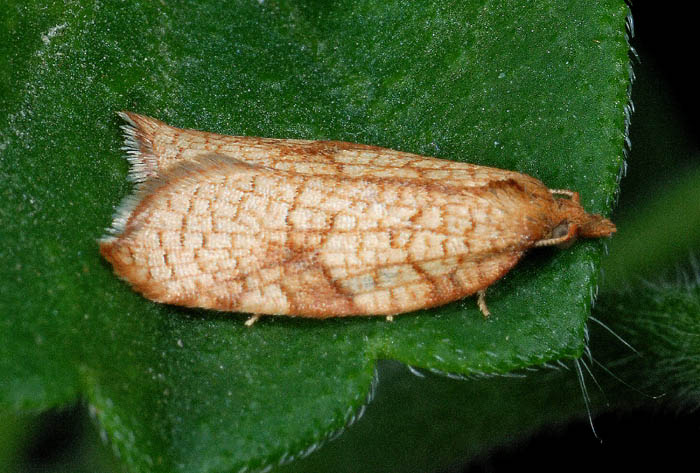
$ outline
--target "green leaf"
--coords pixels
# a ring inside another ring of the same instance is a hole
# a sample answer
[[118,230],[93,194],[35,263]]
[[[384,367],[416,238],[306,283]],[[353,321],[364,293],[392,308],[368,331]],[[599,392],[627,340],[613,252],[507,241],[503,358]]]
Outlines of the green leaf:
[[151,303],[130,290],[98,255],[96,241],[110,222],[113,209],[129,191],[116,110],[127,109],[154,116],[172,124],[222,133],[353,141],[520,171],[536,176],[551,187],[576,189],[588,211],[603,212],[610,208],[622,164],[629,74],[625,28],[627,8],[622,0],[599,2],[385,2],[245,1],[209,2],[98,3],[79,1],[45,7],[44,2],[10,2],[0,25],[0,238],[0,306],[3,340],[0,344],[0,409],[40,409],[73,402],[82,395],[124,462],[132,471],[233,471],[289,461],[317,447],[359,414],[371,389],[376,360],[389,357],[423,369],[460,374],[499,373],[581,354],[602,242],[582,242],[567,251],[548,249],[534,252],[487,293],[492,317],[485,322],[471,299],[399,317],[391,324],[382,319],[314,320],[266,318],[247,330],[242,315],[189,310]]

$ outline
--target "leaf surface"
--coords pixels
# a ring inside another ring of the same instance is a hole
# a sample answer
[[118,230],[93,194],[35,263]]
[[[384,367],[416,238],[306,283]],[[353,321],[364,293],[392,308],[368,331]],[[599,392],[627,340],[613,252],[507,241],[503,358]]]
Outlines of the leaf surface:
[[537,177],[551,187],[576,189],[588,211],[609,212],[622,166],[629,73],[625,2],[399,2],[241,1],[99,3],[80,1],[45,6],[43,2],[10,2],[0,28],[0,308],[3,340],[0,344],[0,408],[43,409],[85,397],[125,464],[133,471],[233,471],[289,461],[321,444],[355,417],[369,397],[376,359],[389,358],[430,370],[463,375],[501,373],[581,354],[603,242],[582,242],[565,251],[546,249],[535,251],[487,293],[492,317],[485,322],[472,299],[399,317],[391,324],[382,318],[317,321],[267,317],[248,330],[241,315],[183,309],[151,303],[130,290],[98,255],[96,242],[110,222],[114,208],[130,190],[116,110],[128,109],[156,117],[174,125],[227,134],[353,141],[520,171]]

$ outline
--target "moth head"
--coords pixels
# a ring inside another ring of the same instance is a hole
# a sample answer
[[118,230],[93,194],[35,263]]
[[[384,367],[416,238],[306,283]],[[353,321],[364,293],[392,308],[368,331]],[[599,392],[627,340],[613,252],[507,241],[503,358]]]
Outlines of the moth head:
[[563,197],[557,198],[559,223],[553,228],[551,238],[562,238],[562,243],[575,240],[577,237],[588,238],[596,238],[608,236],[616,231],[616,226],[608,219],[600,215],[586,212],[580,204],[578,193],[573,192],[567,197]]

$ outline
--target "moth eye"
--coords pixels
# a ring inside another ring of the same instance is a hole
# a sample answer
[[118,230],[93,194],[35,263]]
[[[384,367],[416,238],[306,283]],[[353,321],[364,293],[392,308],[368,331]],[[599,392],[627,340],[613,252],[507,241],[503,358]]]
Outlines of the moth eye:
[[565,220],[564,220],[552,229],[551,236],[550,238],[559,238],[564,236],[568,234],[569,228],[569,222]]

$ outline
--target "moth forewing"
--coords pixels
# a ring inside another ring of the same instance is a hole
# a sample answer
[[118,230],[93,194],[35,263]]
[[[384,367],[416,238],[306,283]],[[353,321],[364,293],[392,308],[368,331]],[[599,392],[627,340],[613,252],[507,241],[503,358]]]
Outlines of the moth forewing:
[[585,227],[589,235],[611,234],[615,227],[606,219],[584,213],[577,199],[558,199],[537,179],[518,173],[350,143],[235,137],[175,128],[150,118],[126,112],[121,115],[127,120],[126,143],[137,189],[119,210],[109,236],[101,241],[100,250],[118,274],[146,297],[159,302],[237,312],[320,317],[363,315],[390,315],[436,306],[479,292],[479,307],[487,315],[483,291],[510,270],[529,247],[554,243],[553,229],[567,221],[567,235]]

